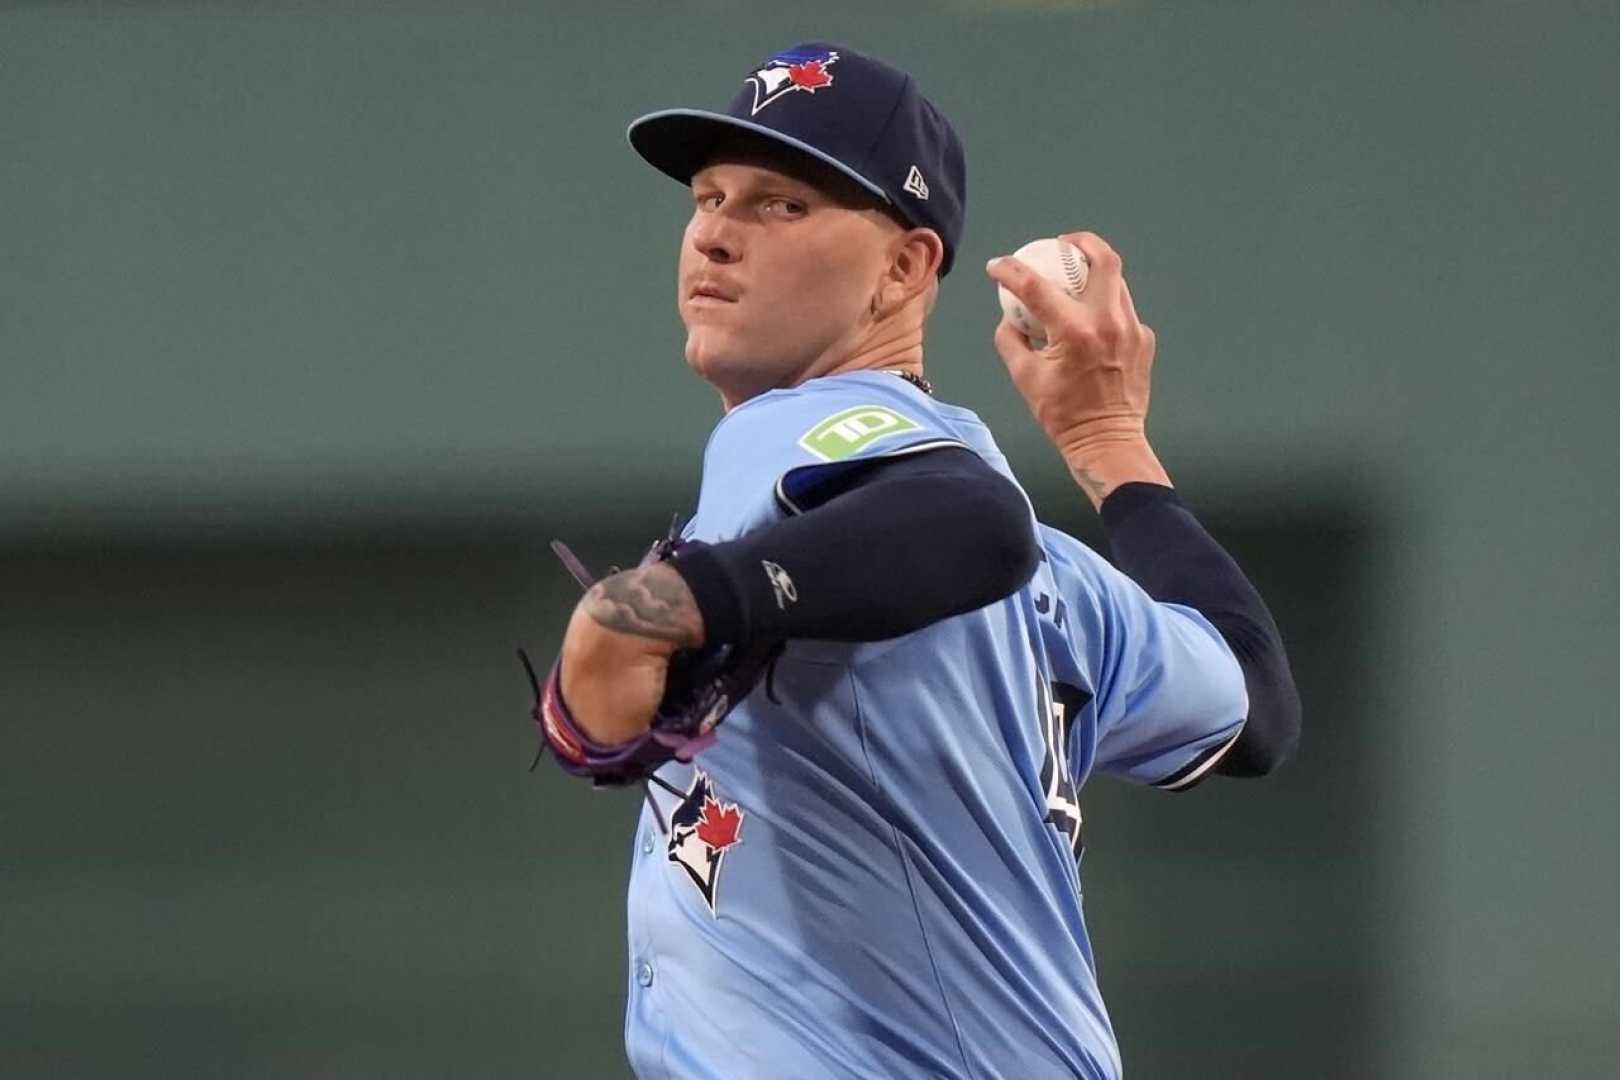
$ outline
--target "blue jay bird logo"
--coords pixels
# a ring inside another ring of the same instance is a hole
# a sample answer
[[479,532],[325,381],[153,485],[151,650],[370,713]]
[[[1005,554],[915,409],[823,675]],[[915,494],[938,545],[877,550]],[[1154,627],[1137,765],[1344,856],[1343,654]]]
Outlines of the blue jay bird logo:
[[765,107],[791,92],[802,91],[812,94],[833,84],[834,79],[828,68],[838,60],[838,52],[790,52],[776,55],[747,79],[754,84],[755,95],[751,115],[756,115]]
[[725,853],[740,841],[740,832],[745,812],[734,803],[726,803],[717,798],[710,778],[701,770],[695,770],[693,781],[682,801],[671,814],[667,849],[669,860],[682,868],[714,915],[716,911],[718,880]]

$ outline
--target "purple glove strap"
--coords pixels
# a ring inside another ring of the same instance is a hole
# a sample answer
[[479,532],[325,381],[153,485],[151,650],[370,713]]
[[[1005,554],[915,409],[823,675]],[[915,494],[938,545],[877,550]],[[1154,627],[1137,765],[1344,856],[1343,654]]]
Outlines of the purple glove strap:
[[533,714],[561,767],[574,775],[591,776],[606,784],[631,782],[672,758],[685,762],[714,743],[716,734],[712,727],[693,736],[657,726],[662,714],[654,718],[654,726],[647,732],[621,744],[605,745],[590,739],[576,724],[562,694],[559,659],[552,668]]

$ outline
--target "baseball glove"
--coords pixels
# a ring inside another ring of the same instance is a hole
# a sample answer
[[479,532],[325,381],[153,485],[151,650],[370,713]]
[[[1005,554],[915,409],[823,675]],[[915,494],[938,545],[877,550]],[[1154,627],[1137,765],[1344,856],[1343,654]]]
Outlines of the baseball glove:
[[[576,725],[560,690],[560,654],[542,686],[524,649],[518,650],[536,697],[532,712],[542,740],[531,770],[549,745],[559,766],[575,775],[590,777],[596,786],[622,786],[652,780],[668,787],[652,773],[670,760],[687,761],[714,742],[718,725],[758,684],[769,672],[785,644],[779,640],[738,645],[722,643],[678,651],[671,659],[664,693],[647,733],[620,745],[604,745],[594,742]],[[682,540],[677,516],[666,537],[653,543],[639,567],[667,560],[701,541]],[[553,550],[582,588],[588,590],[596,580],[562,541],[553,541]]]

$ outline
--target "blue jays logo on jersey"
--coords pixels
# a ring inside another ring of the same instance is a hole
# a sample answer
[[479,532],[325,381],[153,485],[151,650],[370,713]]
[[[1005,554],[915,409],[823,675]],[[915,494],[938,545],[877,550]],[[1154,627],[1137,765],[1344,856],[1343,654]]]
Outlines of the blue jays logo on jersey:
[[771,103],[792,92],[801,91],[812,94],[833,84],[834,79],[828,68],[838,60],[838,52],[803,52],[789,51],[777,55],[747,78],[754,86],[754,103],[750,115],[755,115]]
[[719,875],[726,852],[740,841],[740,831],[745,813],[736,803],[725,803],[718,798],[710,778],[701,770],[696,770],[692,783],[682,801],[671,814],[668,844],[668,859],[683,869],[714,915],[716,908]]

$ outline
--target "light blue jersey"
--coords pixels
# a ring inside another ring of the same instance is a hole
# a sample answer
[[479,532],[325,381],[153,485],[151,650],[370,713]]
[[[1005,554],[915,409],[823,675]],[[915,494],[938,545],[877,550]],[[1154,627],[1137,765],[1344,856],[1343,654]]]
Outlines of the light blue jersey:
[[[645,807],[638,827],[629,892],[628,1054],[640,1078],[923,1078],[1026,1079],[1119,1076],[1120,1065],[1085,929],[1077,862],[1080,816],[1076,791],[1094,770],[1171,788],[1193,783],[1235,737],[1248,710],[1241,670],[1217,631],[1197,611],[1153,599],[1089,548],[1063,533],[1041,526],[1044,560],[1029,583],[998,603],[874,644],[793,641],[776,667],[769,697],[762,686],[732,713],[695,766],[666,765],[658,775],[687,794],[684,801],[653,789],[671,831],[665,838]],[[853,462],[964,445],[1010,478],[1007,462],[973,412],[936,401],[891,374],[865,371],[766,393],[730,411],[715,429],[706,451],[699,506],[687,534],[713,543],[735,538],[815,505],[818,487]]]

